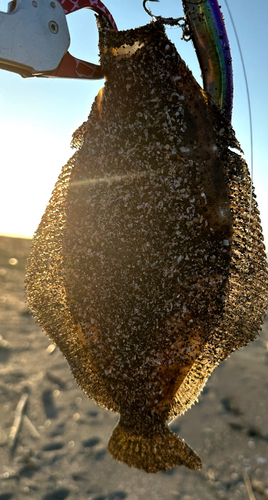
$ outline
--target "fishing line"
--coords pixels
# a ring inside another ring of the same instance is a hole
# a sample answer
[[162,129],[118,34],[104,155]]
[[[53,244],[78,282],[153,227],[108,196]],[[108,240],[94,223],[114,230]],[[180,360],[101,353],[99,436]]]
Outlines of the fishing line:
[[[245,255],[246,259],[245,264],[248,264],[244,267],[243,274],[244,279],[248,273],[250,266],[250,253],[249,249],[250,229],[252,209],[253,182],[253,133],[252,118],[251,105],[247,75],[244,59],[240,42],[233,17],[228,3],[228,0],[224,0],[231,21],[235,36],[239,52],[242,65],[247,95],[248,109],[249,118],[250,136],[250,192],[249,213],[249,217],[247,225],[248,240],[245,248],[246,250]],[[242,297],[243,291],[243,287],[240,286],[240,294],[238,291],[238,301]],[[242,305],[241,314],[241,320],[242,320],[244,312]],[[237,285],[241,285],[238,280]]]
[[250,175],[251,181],[250,198],[249,221],[249,225],[251,220],[252,203],[253,185],[253,133],[252,118],[251,105],[249,89],[247,74],[245,66],[244,59],[238,35],[235,24],[228,2],[228,0],[224,0],[228,11],[229,16],[231,21],[235,36],[238,47],[243,70],[244,77],[246,89],[248,106],[249,119],[250,133],[250,152],[251,150],[250,159]]

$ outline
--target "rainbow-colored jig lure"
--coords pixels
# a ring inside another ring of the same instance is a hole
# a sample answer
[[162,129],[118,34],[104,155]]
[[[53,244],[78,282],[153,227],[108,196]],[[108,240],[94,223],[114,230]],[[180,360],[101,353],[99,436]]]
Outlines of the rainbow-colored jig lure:
[[202,73],[204,88],[211,96],[214,101],[224,113],[227,119],[231,120],[233,97],[233,83],[232,62],[230,48],[222,13],[217,0],[182,0],[183,6],[192,40],[197,53],[198,58]]
[[[147,0],[144,0],[143,4],[144,8],[149,15],[154,18],[172,26],[179,25],[183,30],[183,34],[182,38],[187,41],[192,40],[198,59],[202,73],[204,90],[209,93],[213,100],[218,106],[228,120],[231,120],[232,113],[233,93],[233,81],[232,62],[229,43],[222,14],[217,0],[182,0],[185,16],[181,18],[164,18],[161,16],[154,16],[150,10],[146,6]],[[160,0],[152,0],[151,1],[157,2]]]

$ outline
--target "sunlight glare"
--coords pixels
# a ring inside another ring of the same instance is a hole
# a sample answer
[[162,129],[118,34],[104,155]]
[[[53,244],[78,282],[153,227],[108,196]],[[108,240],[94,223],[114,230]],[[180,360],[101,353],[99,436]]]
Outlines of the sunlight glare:
[[[61,168],[73,153],[69,146],[69,142],[54,136],[47,130],[28,125],[9,123],[0,128],[1,147],[0,152],[0,162],[1,166],[0,179],[2,190],[2,194],[0,198],[0,209],[2,215],[0,219],[0,234],[13,234],[27,236],[32,236],[38,225],[47,204]],[[15,134],[14,129],[20,132]]]

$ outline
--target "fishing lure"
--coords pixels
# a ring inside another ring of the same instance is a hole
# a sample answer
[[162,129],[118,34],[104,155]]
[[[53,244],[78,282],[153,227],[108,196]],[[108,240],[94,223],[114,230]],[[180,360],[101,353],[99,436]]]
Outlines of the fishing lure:
[[[215,103],[224,114],[231,121],[233,100],[233,81],[232,62],[230,48],[223,17],[217,0],[182,0],[185,16],[184,18],[164,18],[161,16],[154,16],[151,11],[146,5],[148,0],[144,0],[143,5],[145,10],[150,16],[156,20],[160,20],[166,24],[173,26],[178,25],[183,29],[183,34],[182,38],[185,40],[192,40],[198,59],[202,74],[204,90],[209,93]],[[157,3],[160,0],[150,0]]]
[[120,419],[109,441],[108,450],[115,459],[148,472],[156,472],[182,464],[194,470],[202,466],[201,460],[188,444],[169,430],[167,422],[183,413],[195,402],[213,369],[233,351],[253,340],[257,335],[265,315],[267,296],[267,266],[257,203],[253,194],[250,217],[250,178],[245,160],[229,148],[239,147],[230,124],[207,93],[200,87],[166,35],[163,23],[159,20],[137,29],[115,32],[103,17],[99,15],[100,63],[106,80],[104,88],[96,98],[87,121],[73,137],[78,150],[62,170],[45,213],[35,234],[27,267],[26,286],[29,305],[35,317],[46,332],[57,344],[68,361],[73,374],[82,390],[97,403],[120,414]]
[[218,4],[217,0],[182,0],[182,1],[193,43],[196,50],[203,77],[204,89],[209,93],[213,100],[223,112],[228,119],[231,121],[233,97],[233,82],[232,63],[229,43],[224,23],[223,16]]

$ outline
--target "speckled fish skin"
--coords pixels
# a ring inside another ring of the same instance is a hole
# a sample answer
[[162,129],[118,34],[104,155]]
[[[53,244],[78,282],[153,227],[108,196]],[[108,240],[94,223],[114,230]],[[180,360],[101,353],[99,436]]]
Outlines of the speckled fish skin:
[[114,32],[99,18],[101,65],[106,78],[104,90],[96,99],[88,119],[73,137],[77,152],[63,169],[33,241],[32,252],[28,262],[26,285],[29,304],[36,319],[65,355],[77,382],[85,393],[99,404],[120,414],[120,420],[111,437],[108,449],[114,458],[148,472],[155,472],[183,464],[195,470],[202,466],[201,460],[185,441],[168,430],[167,420],[182,414],[194,403],[213,369],[234,350],[254,340],[262,324],[267,301],[267,267],[258,209],[253,193],[250,219],[250,179],[247,166],[241,156],[228,148],[238,146],[230,125],[200,87],[168,38],[160,21],[143,27],[123,32]]

